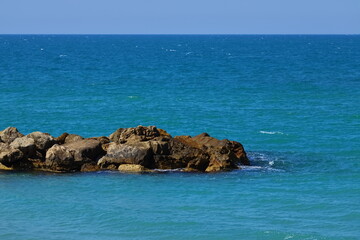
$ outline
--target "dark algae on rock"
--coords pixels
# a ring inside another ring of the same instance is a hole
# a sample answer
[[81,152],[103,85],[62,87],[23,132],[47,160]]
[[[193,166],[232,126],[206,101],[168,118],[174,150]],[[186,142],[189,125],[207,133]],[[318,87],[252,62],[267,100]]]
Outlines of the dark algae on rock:
[[131,128],[120,128],[108,137],[103,136],[99,137],[84,138],[78,135],[65,133],[56,138],[47,133],[35,132],[25,135],[21,134],[15,127],[9,127],[0,132],[0,170],[35,170],[55,172],[76,172],[81,171],[86,172],[104,170],[119,170],[125,172],[141,172],[154,171],[158,169],[167,170],[176,169],[189,172],[212,172],[227,171],[241,168],[240,165],[250,165],[249,160],[241,143],[225,139],[221,140],[212,137],[205,133],[193,137],[189,136],[177,136],[173,137],[164,130],[153,126],[146,127],[139,126]]

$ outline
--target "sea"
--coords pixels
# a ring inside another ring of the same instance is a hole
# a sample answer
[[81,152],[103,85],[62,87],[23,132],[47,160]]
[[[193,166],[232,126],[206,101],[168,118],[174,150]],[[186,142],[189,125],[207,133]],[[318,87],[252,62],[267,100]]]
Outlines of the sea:
[[36,131],[47,132],[56,137],[64,132],[78,134],[84,137],[107,136],[120,127],[155,126],[164,129],[172,135],[195,135],[205,132],[216,138],[235,140],[242,143],[251,161],[251,166],[244,166],[239,170],[220,173],[185,173],[177,171],[142,174],[125,174],[117,172],[100,172],[61,174],[38,172],[0,172],[0,240],[79,240],[138,239],[155,240],[202,239],[206,240],[247,239],[308,239],[360,239],[360,35],[0,35],[0,130],[12,125],[24,134]]

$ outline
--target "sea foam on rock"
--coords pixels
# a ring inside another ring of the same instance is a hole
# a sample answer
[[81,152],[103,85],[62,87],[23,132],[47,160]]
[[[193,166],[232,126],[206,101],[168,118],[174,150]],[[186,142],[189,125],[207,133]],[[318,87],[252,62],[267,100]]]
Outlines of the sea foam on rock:
[[103,137],[84,138],[78,135],[65,133],[56,138],[46,133],[34,132],[24,136],[15,128],[10,127],[0,132],[0,169],[29,170],[41,170],[57,172],[112,170],[135,172],[151,171],[151,169],[182,169],[186,171],[209,172],[226,171],[239,168],[239,165],[250,165],[243,146],[238,142],[225,139],[221,140],[212,137],[205,133],[193,137],[189,136],[179,136],[173,137],[164,130],[153,126],[146,127],[140,126],[131,128],[119,128],[108,137]]

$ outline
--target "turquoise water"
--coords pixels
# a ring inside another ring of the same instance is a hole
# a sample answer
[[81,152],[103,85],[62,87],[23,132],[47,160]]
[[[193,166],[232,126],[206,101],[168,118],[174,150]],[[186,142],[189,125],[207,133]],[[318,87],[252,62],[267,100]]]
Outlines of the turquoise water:
[[141,35],[107,36],[0,35],[0,129],[15,125],[24,134],[39,130],[56,136],[66,131],[87,137],[110,134],[118,128],[142,125],[155,125],[166,130],[173,135],[193,135],[206,132],[215,137],[240,141],[248,152],[253,166],[229,173],[203,174],[173,173],[134,175],[106,172],[76,174],[16,173],[0,172],[0,239],[252,239],[360,239],[360,105],[360,35],[316,36],[261,36],[196,35],[192,36]]

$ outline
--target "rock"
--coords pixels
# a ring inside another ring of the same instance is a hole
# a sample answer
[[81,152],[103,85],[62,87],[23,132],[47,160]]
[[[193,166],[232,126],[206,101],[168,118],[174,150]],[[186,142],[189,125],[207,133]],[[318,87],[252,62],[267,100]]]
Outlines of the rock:
[[55,144],[46,152],[46,156],[45,167],[51,170],[56,171],[63,172],[70,171],[74,171],[78,168],[80,168],[81,163],[75,164],[74,161],[74,151],[65,147],[62,145]]
[[[207,133],[203,133],[194,137],[186,136],[178,136],[174,138],[186,145],[205,151],[210,157],[208,167],[204,170],[207,172],[220,171],[224,171],[232,169],[238,169],[237,164],[249,165],[250,164],[242,145],[239,143],[234,141],[230,141],[226,139],[222,140],[217,139],[209,136]],[[204,162],[200,165],[204,167]]]
[[108,137],[102,136],[101,137],[97,137],[87,138],[88,139],[93,139],[97,140],[101,142],[101,144],[104,144],[102,145],[110,143],[110,141]]
[[159,140],[159,141],[158,141],[153,140],[149,141],[151,147],[154,154],[157,155],[170,155],[171,153],[171,149],[170,142],[168,141]]
[[238,142],[234,141],[229,141],[229,145],[228,145],[231,151],[234,152],[234,153],[236,157],[240,163],[240,164],[248,166],[250,165],[250,160],[249,160],[242,144]]
[[35,155],[36,153],[36,148],[34,139],[25,136],[17,138],[10,144],[11,147],[15,149],[19,149],[26,157],[31,157]]
[[100,170],[100,166],[99,166],[95,163],[86,163],[81,166],[81,170],[79,171],[84,172],[91,172],[98,171]]
[[54,171],[66,172],[73,171],[79,171],[84,163],[91,163],[95,164],[101,156],[102,157],[105,153],[103,150],[99,141],[92,139],[87,139],[62,145],[56,144],[49,149],[46,154],[46,159],[45,164],[47,169]]
[[243,147],[239,142],[234,141],[230,141],[226,139],[222,140],[217,139],[209,136],[207,133],[203,133],[192,138],[193,141],[198,145],[202,147],[204,147],[209,151],[222,153],[221,154],[235,153],[235,156],[230,156],[233,157],[232,161],[243,164],[244,165],[250,165],[249,159],[248,159]]
[[141,165],[137,164],[121,164],[118,169],[118,170],[122,172],[135,173],[140,173],[146,171],[145,167]]
[[50,134],[46,133],[38,132],[34,132],[29,134],[28,133],[27,137],[34,139],[36,147],[39,151],[44,152],[55,144],[56,144],[56,141]]
[[64,144],[76,142],[85,139],[79,135],[73,134],[68,134],[64,141]]
[[[167,169],[186,168],[191,161],[192,163],[191,167],[195,170],[203,171],[207,167],[206,163],[210,162],[209,161],[209,155],[204,151],[185,144],[181,142],[176,139],[172,139],[169,141],[170,151],[170,155],[154,155],[154,162],[155,168],[162,169]],[[203,166],[205,163],[206,167]],[[198,161],[198,164],[195,162]]]
[[165,131],[154,126],[140,126],[133,128],[120,128],[108,137],[95,137],[83,139],[80,135],[64,133],[56,138],[46,133],[34,132],[24,136],[15,128],[10,127],[0,132],[0,169],[31,169],[46,170],[58,172],[85,171],[97,171],[101,169],[108,169],[113,170],[120,169],[132,171],[141,171],[151,169],[181,169],[185,171],[216,172],[237,169],[239,164],[246,165],[250,164],[243,146],[238,142],[225,139],[221,140],[212,137],[205,133],[193,137],[189,136],[178,136],[173,138]]
[[55,141],[59,144],[64,144],[65,142],[66,137],[69,135],[69,134],[65,132],[66,133],[61,134],[59,137],[55,138]]
[[78,141],[85,139],[79,135],[75,134],[71,134],[64,132],[66,133],[64,133],[58,137],[56,138],[55,139],[56,142],[61,145],[62,144],[70,143]]
[[107,154],[98,161],[98,163],[102,168],[106,168],[110,165],[114,165],[118,166],[121,164],[136,164],[141,165],[150,169],[153,165],[153,154],[150,142],[137,142],[139,143],[129,144],[110,143],[107,148]]
[[7,167],[12,167],[18,163],[23,159],[24,155],[19,149],[16,149],[12,147],[8,144],[4,143],[0,143],[0,163],[6,166]]
[[205,172],[209,165],[209,159],[207,155],[206,157],[202,157],[191,160],[187,165],[187,168],[186,166],[185,171],[198,171]]
[[6,143],[10,143],[17,138],[24,136],[23,134],[19,132],[17,128],[13,127],[9,127],[4,130],[0,132],[0,139],[1,141]]
[[154,139],[158,137],[166,137],[171,138],[171,136],[164,130],[160,129],[160,130],[153,126],[146,127],[142,126],[137,126],[139,127],[131,128],[120,128],[113,133],[109,136],[110,141],[112,141],[118,143],[137,142],[144,141],[148,141]]
[[11,167],[8,167],[4,165],[0,162],[0,170],[15,170]]
[[[214,153],[213,153],[210,158],[210,162],[208,166],[205,170],[205,172],[210,172],[227,171],[235,169],[239,169],[239,168],[236,164],[236,163],[233,159],[233,157],[226,154]],[[233,155],[233,153],[228,153],[231,155]]]

